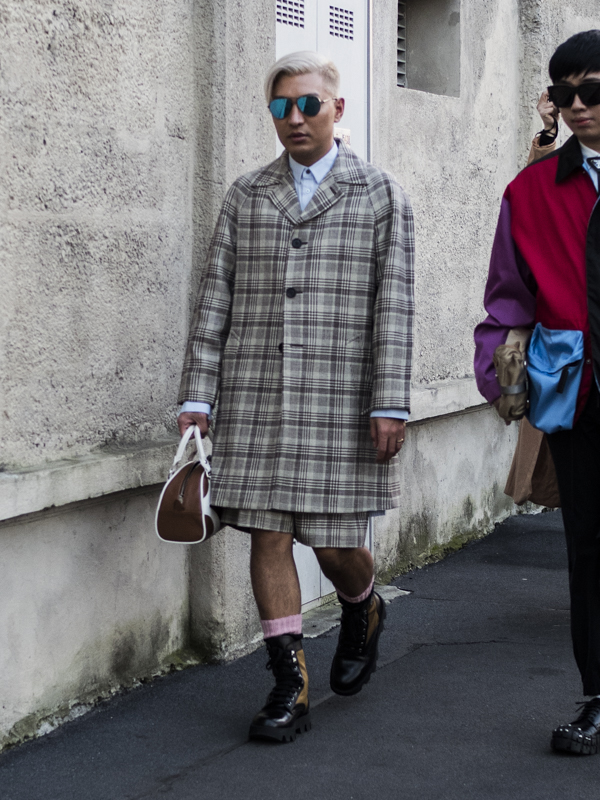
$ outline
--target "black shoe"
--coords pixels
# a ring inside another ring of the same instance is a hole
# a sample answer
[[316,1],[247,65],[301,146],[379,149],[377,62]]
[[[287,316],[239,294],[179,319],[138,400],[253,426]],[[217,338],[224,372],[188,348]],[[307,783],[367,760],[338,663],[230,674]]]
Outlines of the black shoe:
[[360,603],[350,603],[340,598],[342,608],[341,627],[338,644],[331,667],[330,680],[331,689],[336,693],[342,695],[352,695],[358,693],[375,670],[378,654],[378,640],[384,626],[383,622],[386,615],[384,602],[376,592],[372,592],[368,599]]
[[265,706],[254,718],[250,726],[249,739],[268,739],[283,742],[290,742],[295,740],[297,733],[311,730],[310,711],[308,697],[308,679],[302,643],[302,636],[286,634],[281,636],[266,638],[266,644],[269,656],[267,668],[272,670],[277,684],[269,695]]
[[599,745],[600,717],[600,698],[594,698],[589,701],[580,704],[581,712],[578,718],[570,724],[561,726],[553,731],[551,743],[552,747],[555,751],[569,752],[574,754],[589,755],[598,753]]

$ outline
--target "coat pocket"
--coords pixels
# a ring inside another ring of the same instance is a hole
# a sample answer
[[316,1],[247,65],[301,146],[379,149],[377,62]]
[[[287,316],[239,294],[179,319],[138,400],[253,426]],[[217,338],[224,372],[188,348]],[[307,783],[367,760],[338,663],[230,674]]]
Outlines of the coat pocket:
[[370,345],[364,332],[353,335],[346,340],[344,347],[344,360],[350,391],[355,392],[361,417],[370,412],[373,377],[373,371],[372,354]]
[[229,332],[228,338],[225,346],[226,350],[229,347],[237,347],[241,342],[241,337],[239,333],[238,333],[232,328]]

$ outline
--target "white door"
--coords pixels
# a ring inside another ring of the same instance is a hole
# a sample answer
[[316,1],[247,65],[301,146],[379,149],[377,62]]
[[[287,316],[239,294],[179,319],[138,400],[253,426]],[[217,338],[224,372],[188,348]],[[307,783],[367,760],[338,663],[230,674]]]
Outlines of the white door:
[[[346,99],[345,113],[336,130],[360,157],[368,160],[368,14],[369,0],[346,0],[335,4],[321,0],[274,0],[277,23],[276,54],[277,59],[288,53],[303,50],[315,50],[332,59],[341,73],[340,96]],[[312,549],[295,542],[294,555],[300,579],[303,609],[317,604],[320,598],[333,592],[335,587],[322,575]],[[372,550],[372,530],[370,524],[366,532],[366,545]],[[277,141],[277,154],[282,151],[281,145]]]
[[[345,139],[349,136],[351,148],[363,159],[368,160],[368,38],[369,0],[343,0],[342,4],[333,4],[325,0],[275,0],[277,20],[276,58],[297,50],[315,50],[331,58],[339,69],[341,77],[340,96],[346,99],[345,113],[339,124],[339,134]],[[281,152],[281,145],[277,142],[277,154]]]

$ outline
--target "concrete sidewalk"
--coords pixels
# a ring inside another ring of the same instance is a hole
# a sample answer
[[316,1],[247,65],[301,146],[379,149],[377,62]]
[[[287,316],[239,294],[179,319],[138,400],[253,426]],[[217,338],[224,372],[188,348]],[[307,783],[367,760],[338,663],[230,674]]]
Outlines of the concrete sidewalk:
[[305,799],[350,800],[390,797],[406,800],[538,800],[591,798],[599,794],[600,757],[557,756],[548,748],[552,728],[577,716],[575,702],[581,699],[580,683],[571,654],[565,555],[560,512],[511,518],[487,537],[438,563],[396,579],[395,585],[411,592],[388,605],[387,626],[381,640],[379,670],[359,695],[349,698],[334,696],[328,688],[328,673],[338,629],[305,643],[313,709],[313,730],[287,745],[247,742],[247,726],[271,687],[263,649],[232,664],[191,668],[120,696],[47,736],[0,755],[0,799],[5,800],[141,800],[148,798],[251,800]]

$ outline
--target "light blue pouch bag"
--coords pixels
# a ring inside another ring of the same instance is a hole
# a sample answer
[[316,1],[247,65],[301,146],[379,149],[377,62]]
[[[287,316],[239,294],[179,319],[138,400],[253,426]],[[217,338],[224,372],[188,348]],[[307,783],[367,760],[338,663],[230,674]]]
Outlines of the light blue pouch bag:
[[546,433],[572,429],[583,368],[584,355],[583,332],[573,330],[550,330],[538,323],[534,330],[529,344],[527,356],[527,368],[529,383],[529,408],[527,415],[530,422],[534,427]]

